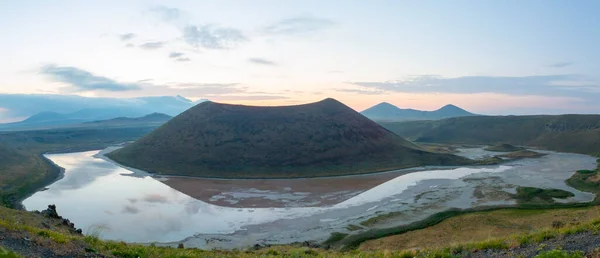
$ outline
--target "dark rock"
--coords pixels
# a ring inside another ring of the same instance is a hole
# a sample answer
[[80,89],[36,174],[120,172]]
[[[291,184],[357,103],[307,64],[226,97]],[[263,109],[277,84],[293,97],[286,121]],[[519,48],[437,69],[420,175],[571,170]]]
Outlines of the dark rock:
[[82,234],[82,229],[78,229],[75,231],[79,234]]
[[183,243],[179,243],[177,248],[182,249],[184,248],[184,244]]
[[47,206],[49,207],[45,210],[40,213],[43,215],[52,218],[61,219],[62,217],[58,215],[57,211],[56,210],[56,205],[52,204]]

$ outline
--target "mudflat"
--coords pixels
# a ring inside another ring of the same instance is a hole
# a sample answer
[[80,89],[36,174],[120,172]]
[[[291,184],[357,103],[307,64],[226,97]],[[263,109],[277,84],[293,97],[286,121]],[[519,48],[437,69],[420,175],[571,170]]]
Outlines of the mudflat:
[[409,169],[388,172],[364,175],[337,177],[303,178],[297,179],[214,179],[170,176],[162,177],[160,181],[172,188],[194,198],[211,204],[228,207],[246,208],[250,207],[263,208],[300,207],[318,207],[332,205],[345,201],[365,191],[399,176],[416,171],[418,169]]

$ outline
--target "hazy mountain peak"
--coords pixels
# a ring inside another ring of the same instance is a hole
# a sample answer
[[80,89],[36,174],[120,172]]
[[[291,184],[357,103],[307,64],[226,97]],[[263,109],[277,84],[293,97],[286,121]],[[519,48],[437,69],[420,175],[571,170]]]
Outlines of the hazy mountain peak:
[[435,120],[453,117],[468,116],[472,116],[473,114],[463,109],[451,104],[448,104],[437,110],[433,111],[426,111],[410,109],[401,109],[387,102],[383,102],[361,112],[362,114],[371,119],[382,121],[396,121],[419,120]]
[[175,98],[182,101],[190,103],[194,102],[180,95],[177,95]]
[[473,115],[473,114],[457,106],[450,104],[448,104],[433,112],[436,112],[442,114],[447,117],[444,118],[452,117],[465,116]]
[[452,104],[448,104],[446,105],[439,109],[459,109],[463,110],[462,109]]

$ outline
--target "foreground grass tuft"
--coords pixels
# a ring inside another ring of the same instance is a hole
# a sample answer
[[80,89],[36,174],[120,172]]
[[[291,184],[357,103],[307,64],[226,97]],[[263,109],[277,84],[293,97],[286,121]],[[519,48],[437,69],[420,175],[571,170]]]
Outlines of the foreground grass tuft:
[[581,258],[585,257],[583,252],[579,251],[575,252],[569,252],[561,250],[553,250],[549,251],[543,252],[534,257],[536,258]]
[[21,256],[12,251],[6,249],[0,246],[0,258],[20,258]]

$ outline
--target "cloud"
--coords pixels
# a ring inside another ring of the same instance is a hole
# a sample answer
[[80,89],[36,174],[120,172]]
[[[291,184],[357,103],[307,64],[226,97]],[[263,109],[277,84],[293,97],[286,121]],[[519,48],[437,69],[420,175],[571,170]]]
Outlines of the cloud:
[[336,91],[341,92],[354,93],[362,95],[379,95],[388,94],[384,91],[380,90],[362,89],[333,89]]
[[148,42],[140,45],[139,47],[143,49],[150,50],[158,49],[163,47],[165,44],[165,42],[155,41],[157,42]]
[[378,82],[348,82],[351,84],[360,86],[362,90],[372,90],[390,92],[417,93],[456,93],[460,94],[479,93],[499,93],[513,95],[530,95],[563,96],[582,98],[595,98],[600,97],[600,85],[596,82],[577,75],[548,75],[516,77],[471,76],[452,78],[447,78],[429,75],[423,75],[421,76],[413,76],[402,80]]
[[183,38],[185,42],[194,47],[202,47],[210,49],[228,49],[233,48],[243,42],[248,41],[241,31],[233,28],[221,27],[214,25],[205,25],[199,26],[189,25],[183,28]]
[[168,57],[177,62],[186,62],[191,61],[191,59],[187,57],[185,57],[185,54],[180,52],[171,52]]
[[128,48],[132,48],[135,46],[131,43],[129,43],[124,46]]
[[277,100],[288,99],[290,98],[286,96],[276,95],[221,95],[217,96],[214,96],[210,98],[211,100],[232,101],[237,101],[244,100],[248,101],[259,100]]
[[262,65],[275,66],[278,65],[274,62],[266,59],[260,58],[251,58],[247,60],[252,63]]
[[140,85],[129,83],[121,83],[105,77],[95,75],[87,71],[73,67],[63,66],[58,66],[53,64],[45,66],[40,69],[41,73],[49,76],[56,81],[66,83],[72,86],[74,91],[78,92],[85,91],[101,90],[108,91],[123,91],[140,90]]
[[575,62],[557,62],[559,63],[555,63],[546,65],[548,67],[557,68],[561,68],[569,66],[573,64]]
[[180,52],[172,52],[169,54],[169,58],[175,58],[182,57],[184,54]]
[[172,8],[164,6],[160,5],[162,6],[156,6],[150,9],[149,11],[165,22],[171,22],[176,20],[180,18],[182,13],[180,9],[176,8]]
[[263,32],[267,34],[276,35],[292,35],[309,33],[318,31],[324,29],[333,25],[334,23],[333,21],[326,19],[314,17],[295,17],[293,18],[285,19],[272,24],[267,26],[263,28]]
[[332,70],[328,71],[328,73],[333,74],[339,74],[344,73],[344,71],[338,70]]
[[135,37],[136,35],[133,33],[125,33],[127,34],[122,34],[118,35],[119,39],[122,41],[127,41]]
[[203,95],[218,95],[223,94],[242,93],[247,91],[247,88],[239,87],[239,83],[178,83],[169,87],[172,89],[188,91]]

